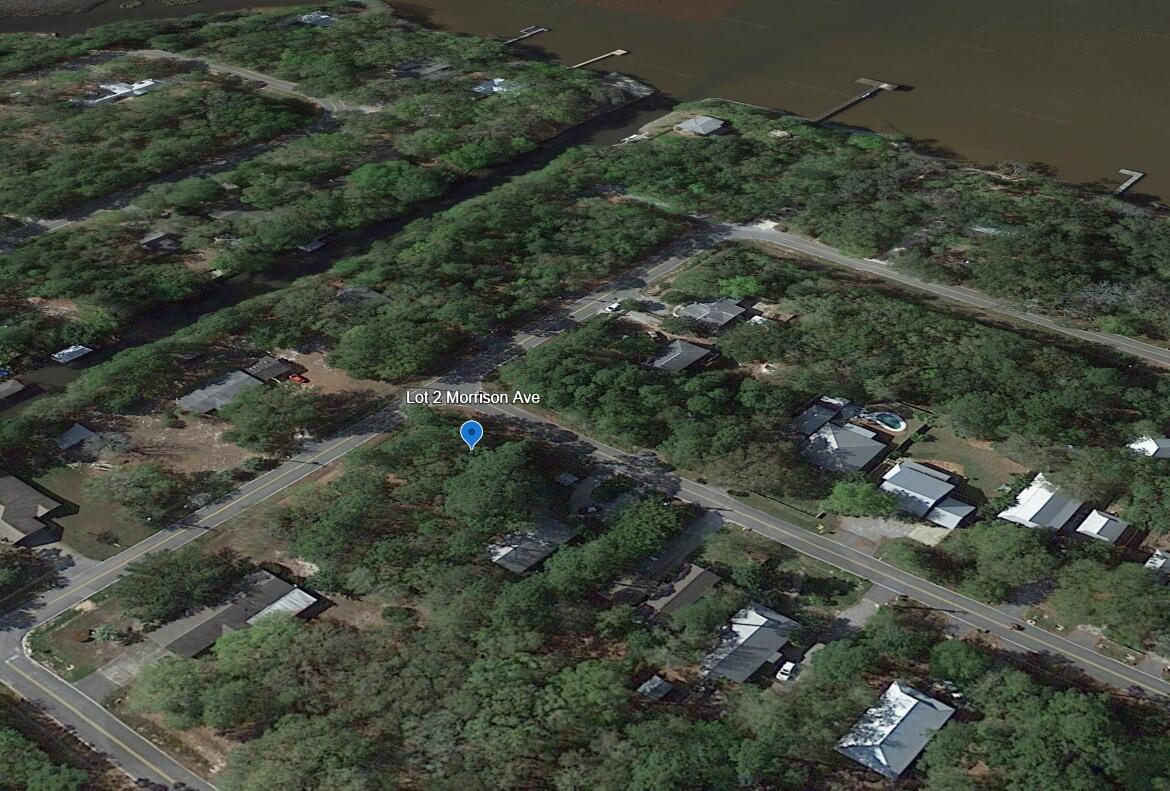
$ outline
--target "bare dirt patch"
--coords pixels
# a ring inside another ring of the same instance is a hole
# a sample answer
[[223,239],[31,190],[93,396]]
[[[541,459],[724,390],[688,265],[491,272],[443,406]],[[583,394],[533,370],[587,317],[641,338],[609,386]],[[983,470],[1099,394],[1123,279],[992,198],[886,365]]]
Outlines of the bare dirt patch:
[[138,416],[133,415],[122,418],[127,422],[124,431],[130,436],[134,449],[123,461],[156,461],[176,472],[191,473],[231,469],[257,454],[219,438],[228,425],[218,420],[193,417],[185,419],[183,428],[167,427],[157,415]]

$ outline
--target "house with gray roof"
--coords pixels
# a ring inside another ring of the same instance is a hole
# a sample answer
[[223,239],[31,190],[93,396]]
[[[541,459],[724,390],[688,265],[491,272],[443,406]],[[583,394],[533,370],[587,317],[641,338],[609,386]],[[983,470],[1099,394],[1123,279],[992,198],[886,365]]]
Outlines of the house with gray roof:
[[700,675],[720,677],[739,683],[745,682],[762,667],[779,659],[781,649],[788,643],[790,635],[799,626],[796,622],[760,604],[753,603],[736,613],[721,633],[719,645],[705,657],[700,667]]
[[12,399],[25,391],[27,386],[23,383],[15,379],[10,379],[0,383],[0,403]]
[[208,414],[226,405],[242,392],[263,385],[260,380],[242,371],[234,371],[209,383],[197,390],[176,400],[179,407],[185,411],[197,414]]
[[660,701],[672,692],[674,688],[672,684],[656,674],[649,679],[641,684],[637,689],[638,693],[654,701]]
[[739,301],[725,298],[717,301],[704,303],[700,302],[687,304],[676,311],[678,317],[691,319],[718,328],[722,328],[746,312],[746,308],[741,305]]
[[163,649],[179,657],[192,658],[211,647],[220,637],[233,632],[249,628],[261,619],[272,615],[301,616],[320,602],[314,595],[264,570],[257,570],[248,576],[240,589],[221,605],[201,609],[162,626],[158,629],[147,633],[147,637]]
[[896,780],[922,751],[936,732],[942,728],[954,713],[954,709],[919,692],[899,681],[894,681],[879,699],[838,743],[837,751],[889,779]]
[[1049,482],[1042,473],[1036,475],[1032,482],[1018,494],[1013,505],[998,514],[999,518],[1028,527],[1043,527],[1056,530],[1063,528],[1083,505],[1083,501],[1061,493],[1059,487]]
[[60,507],[62,503],[12,475],[0,473],[0,542],[19,547],[33,547],[59,540],[62,532],[60,527],[49,520],[49,515]]
[[1117,543],[1129,528],[1129,523],[1121,518],[1109,513],[1095,509],[1089,513],[1076,528],[1076,532],[1112,544]]
[[715,354],[710,350],[683,340],[673,340],[661,351],[658,356],[649,362],[652,367],[675,373],[681,372],[695,364]]
[[680,609],[696,601],[714,588],[721,579],[716,573],[692,563],[687,563],[673,579],[660,586],[653,592],[652,597],[645,602],[644,606],[653,612],[654,616],[671,616]]
[[88,439],[97,436],[95,432],[80,424],[75,422],[71,427],[58,437],[57,443],[57,447],[62,450],[66,450],[77,446],[84,442]]
[[851,423],[840,425],[829,421],[808,437],[801,450],[802,456],[812,464],[822,469],[840,472],[853,472],[865,470],[887,451],[887,444],[877,439],[877,432]]
[[696,136],[707,136],[724,133],[729,129],[726,121],[706,115],[699,115],[679,123],[674,126],[675,131],[685,135]]
[[505,536],[487,548],[492,562],[520,575],[527,572],[535,567],[576,535],[577,531],[554,519],[547,519],[534,531],[514,533]]
[[963,502],[950,495],[955,488],[954,476],[946,472],[914,461],[904,460],[891,467],[882,477],[881,490],[896,495],[900,510],[947,528],[957,528],[976,511],[975,506]]

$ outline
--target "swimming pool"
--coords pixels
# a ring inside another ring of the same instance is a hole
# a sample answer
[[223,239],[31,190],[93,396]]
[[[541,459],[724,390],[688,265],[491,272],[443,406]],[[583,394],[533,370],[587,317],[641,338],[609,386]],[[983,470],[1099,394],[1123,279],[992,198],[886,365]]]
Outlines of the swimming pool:
[[896,433],[904,431],[908,428],[906,421],[896,414],[891,412],[878,412],[866,414],[869,419]]

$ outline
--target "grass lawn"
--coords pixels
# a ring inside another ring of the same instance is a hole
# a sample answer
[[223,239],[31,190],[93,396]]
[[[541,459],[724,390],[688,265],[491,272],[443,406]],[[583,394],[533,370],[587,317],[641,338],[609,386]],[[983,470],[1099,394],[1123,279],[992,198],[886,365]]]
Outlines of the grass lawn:
[[124,652],[127,648],[114,641],[90,640],[83,642],[74,638],[80,632],[88,633],[100,626],[109,625],[120,631],[131,629],[137,622],[123,614],[121,600],[114,594],[102,592],[33,632],[29,639],[33,657],[69,681],[75,681],[87,676]]
[[831,615],[858,602],[869,586],[868,581],[749,531],[727,528],[712,535],[705,543],[698,561],[699,565],[712,564],[729,569],[764,563],[770,564],[779,573],[802,578],[799,596],[802,606],[811,607]]
[[737,499],[752,507],[795,525],[817,533],[831,533],[837,526],[836,517],[830,513],[819,519],[807,512],[815,513],[820,511],[819,501],[797,501],[790,505],[752,492],[742,496],[736,495]]
[[34,481],[60,499],[76,505],[79,512],[54,520],[64,528],[63,542],[87,557],[99,560],[105,559],[142,540],[157,529],[141,520],[122,507],[93,497],[86,491],[85,482],[88,475],[88,467],[60,467],[49,472]]
[[909,450],[908,456],[920,462],[933,462],[963,476],[974,487],[978,489],[989,499],[996,495],[996,489],[1002,485],[1010,484],[1013,476],[1025,472],[1025,468],[998,453],[983,443],[977,443],[958,436],[946,426],[945,421],[940,421],[929,432],[927,440],[918,439]]

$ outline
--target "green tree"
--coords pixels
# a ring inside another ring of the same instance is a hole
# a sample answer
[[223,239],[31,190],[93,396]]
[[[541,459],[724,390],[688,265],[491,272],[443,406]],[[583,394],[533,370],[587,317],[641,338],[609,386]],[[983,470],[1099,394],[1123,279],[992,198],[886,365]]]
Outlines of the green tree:
[[847,516],[889,516],[898,510],[898,500],[893,494],[882,491],[868,481],[847,479],[836,482],[830,494],[821,504],[825,510]]
[[953,680],[959,683],[975,681],[992,667],[992,659],[986,652],[971,644],[960,640],[950,640],[936,644],[930,651],[931,674],[939,678]]
[[328,422],[325,399],[313,390],[290,383],[280,383],[273,387],[255,388],[241,393],[228,404],[218,410],[219,416],[231,422],[231,428],[224,433],[224,438],[243,446],[269,453],[286,452],[296,447],[301,433],[313,434],[321,430]]
[[239,587],[252,565],[228,548],[208,555],[198,547],[188,547],[172,552],[156,553],[132,564],[126,577],[118,583],[118,591],[127,613],[143,620],[162,623],[172,620],[193,609],[217,604]]

